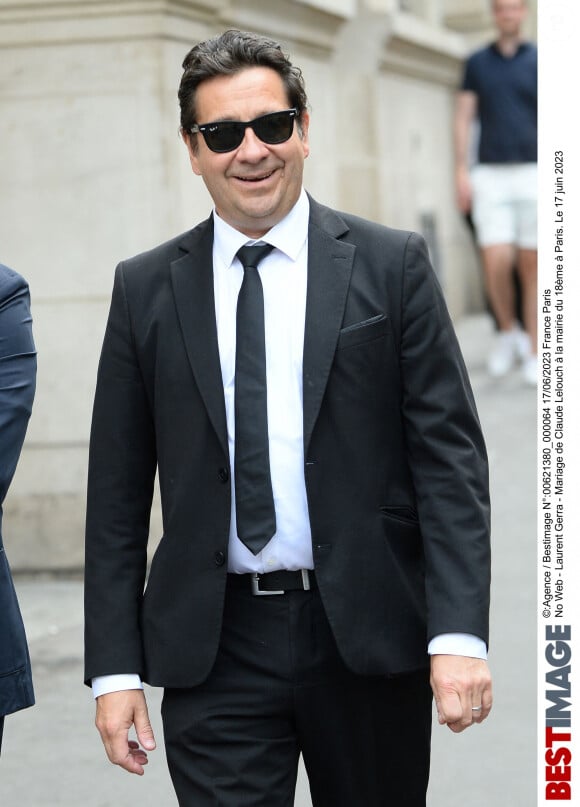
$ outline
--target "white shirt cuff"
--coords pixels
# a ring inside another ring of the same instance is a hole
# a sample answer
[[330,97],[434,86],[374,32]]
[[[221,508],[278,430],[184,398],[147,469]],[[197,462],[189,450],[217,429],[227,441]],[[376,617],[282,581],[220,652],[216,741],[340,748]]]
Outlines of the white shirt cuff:
[[429,655],[456,655],[477,658],[487,660],[487,650],[486,643],[480,638],[471,634],[457,633],[447,633],[435,636],[429,643],[428,648]]
[[110,675],[100,676],[93,678],[91,682],[93,695],[96,698],[104,694],[108,694],[112,692],[136,689],[144,689],[139,674],[114,674]]
[[[455,633],[437,635],[429,642],[428,649],[429,655],[443,654],[448,655],[458,655],[483,659],[487,659],[487,651],[485,642],[480,638],[470,634]],[[94,698],[113,692],[135,689],[144,689],[139,674],[116,674],[96,677],[92,679],[92,689]]]

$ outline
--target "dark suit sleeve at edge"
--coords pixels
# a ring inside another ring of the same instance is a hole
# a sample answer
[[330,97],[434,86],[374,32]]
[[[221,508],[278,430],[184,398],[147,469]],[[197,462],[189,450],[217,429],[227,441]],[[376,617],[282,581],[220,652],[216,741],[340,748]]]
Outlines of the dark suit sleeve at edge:
[[488,465],[485,446],[467,373],[439,284],[431,268],[423,239],[413,234],[409,239],[405,256],[401,306],[401,370],[403,386],[403,413],[410,466],[415,487],[426,562],[426,591],[428,614],[428,638],[447,632],[469,632],[488,642],[490,566]]
[[25,437],[34,399],[36,378],[36,352],[33,338],[28,285],[21,276],[0,264],[0,717],[34,705],[35,700],[26,635],[8,562],[2,543],[2,504],[6,496],[16,468]]
[[22,277],[10,271],[0,289],[0,424],[1,446],[0,481],[0,505],[4,499],[15,471],[24,440],[31,412],[35,392],[36,372],[36,354],[32,331],[32,322],[28,286]]

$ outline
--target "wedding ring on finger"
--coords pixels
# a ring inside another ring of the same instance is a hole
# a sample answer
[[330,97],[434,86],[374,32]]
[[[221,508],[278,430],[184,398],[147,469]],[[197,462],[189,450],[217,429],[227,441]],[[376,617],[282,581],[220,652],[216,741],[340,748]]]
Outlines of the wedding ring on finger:
[[482,706],[480,705],[481,706],[471,707],[471,710],[474,712],[478,712],[482,710]]

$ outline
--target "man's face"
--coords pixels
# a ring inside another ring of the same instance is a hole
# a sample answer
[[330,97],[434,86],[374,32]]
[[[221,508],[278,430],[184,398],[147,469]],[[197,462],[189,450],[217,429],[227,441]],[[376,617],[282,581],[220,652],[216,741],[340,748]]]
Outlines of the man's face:
[[[246,128],[243,141],[238,148],[226,153],[215,153],[210,150],[201,133],[185,136],[193,172],[202,177],[215,204],[218,214],[230,225],[252,238],[259,238],[285,217],[298,199],[302,185],[304,159],[309,155],[308,134],[308,113],[302,115],[301,135],[295,122],[290,140],[277,145],[269,145],[261,141],[250,127]],[[287,109],[290,105],[284,85],[278,73],[268,67],[250,67],[230,76],[218,76],[205,81],[197,88],[196,99],[197,120],[200,125],[215,121],[232,120],[245,122],[266,114]]]
[[520,31],[526,16],[526,5],[524,0],[493,0],[493,14],[496,26],[500,34],[506,36],[516,36]]

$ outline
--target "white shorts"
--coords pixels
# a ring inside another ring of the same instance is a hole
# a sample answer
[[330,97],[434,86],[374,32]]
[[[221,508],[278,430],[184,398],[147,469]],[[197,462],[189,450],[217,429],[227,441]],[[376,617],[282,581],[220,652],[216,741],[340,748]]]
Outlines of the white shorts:
[[537,249],[537,163],[520,163],[516,164],[479,164],[474,167],[471,174],[473,194],[472,207],[472,216],[478,243],[482,247],[501,244],[511,244],[524,249]]

